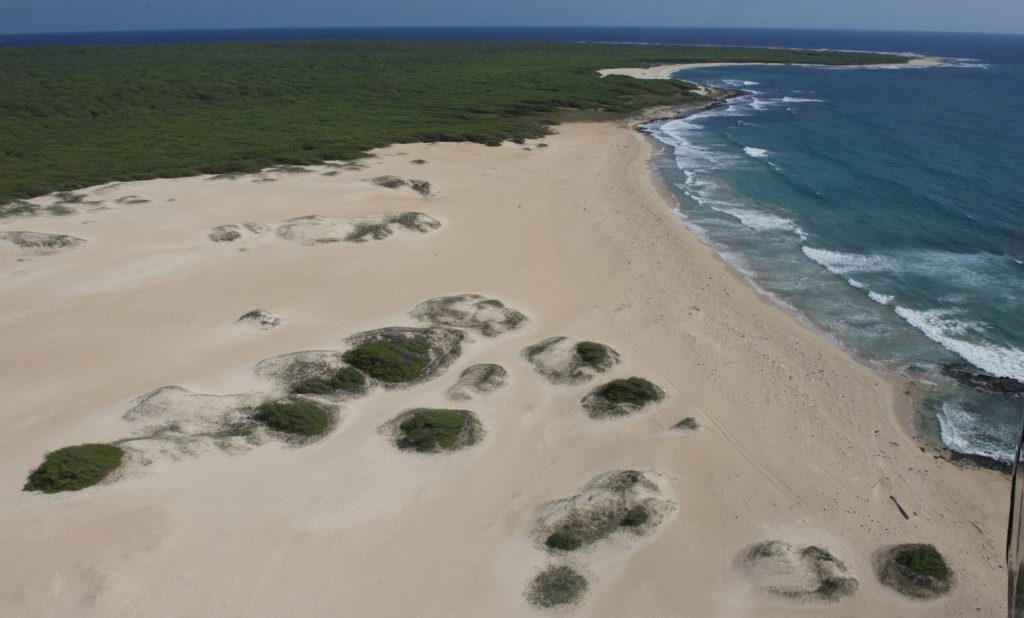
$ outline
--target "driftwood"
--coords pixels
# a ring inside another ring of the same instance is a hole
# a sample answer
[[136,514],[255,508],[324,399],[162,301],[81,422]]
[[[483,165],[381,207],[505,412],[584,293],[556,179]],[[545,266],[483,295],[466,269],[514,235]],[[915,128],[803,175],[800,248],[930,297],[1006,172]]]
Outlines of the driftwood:
[[908,520],[910,519],[908,514],[900,504],[894,496],[890,495],[890,498],[894,503],[903,517]]

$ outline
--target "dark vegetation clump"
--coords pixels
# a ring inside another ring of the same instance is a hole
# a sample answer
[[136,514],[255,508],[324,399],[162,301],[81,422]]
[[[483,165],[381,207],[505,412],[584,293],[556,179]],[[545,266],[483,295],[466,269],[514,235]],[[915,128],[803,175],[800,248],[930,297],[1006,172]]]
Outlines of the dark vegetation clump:
[[627,379],[617,379],[600,386],[585,397],[582,403],[584,408],[592,418],[600,418],[610,416],[624,416],[639,410],[649,403],[661,400],[664,396],[664,392],[657,386],[645,379],[637,377],[631,377]]
[[306,401],[291,401],[269,402],[259,405],[253,418],[257,421],[271,429],[305,438],[323,435],[327,430],[330,423],[330,418],[327,412],[318,406]]
[[[612,118],[656,105],[671,105],[696,100],[692,86],[675,80],[642,80],[621,76],[599,77],[597,68],[692,62],[777,62],[839,64],[905,62],[907,57],[865,53],[731,47],[479,41],[376,41],[334,40],[136,45],[13,46],[0,48],[0,73],[5,81],[0,93],[0,132],[5,141],[0,153],[0,202],[118,180],[210,174],[257,173],[269,166],[301,166],[363,157],[368,150],[393,143],[463,141],[497,145],[504,140],[543,137],[551,124],[576,118]],[[324,131],[324,118],[345,131]]]
[[31,473],[23,491],[41,491],[45,493],[52,493],[80,490],[101,482],[113,471],[121,465],[125,452],[120,447],[107,444],[85,444],[76,446],[64,447],[47,454],[42,464]]
[[585,594],[588,587],[587,579],[568,566],[550,566],[539,573],[531,582],[526,593],[527,600],[533,605],[544,608],[550,608],[579,602]]
[[590,341],[584,341],[577,344],[575,348],[575,352],[581,363],[594,368],[599,368],[605,365],[609,358],[609,351],[608,347],[598,343]]
[[375,379],[389,383],[400,383],[413,381],[421,377],[431,360],[431,345],[427,339],[420,337],[381,339],[365,341],[343,355],[345,361]]
[[695,430],[699,428],[699,424],[694,417],[686,417],[674,425],[674,429],[686,431],[690,431]]
[[416,159],[411,161],[411,163],[418,165],[423,165],[428,163],[429,162],[423,159]]
[[545,541],[545,545],[549,548],[564,551],[573,551],[582,546],[580,539],[569,533],[559,530],[549,535]]
[[644,525],[650,519],[650,514],[646,508],[640,504],[629,509],[621,522],[621,525],[627,527],[638,527]]
[[264,310],[256,309],[248,312],[237,319],[237,323],[251,324],[263,330],[267,330],[275,328],[281,324],[284,319],[280,316]]
[[349,394],[361,393],[366,387],[366,377],[357,369],[350,367],[342,367],[335,372],[325,377],[311,377],[300,382],[292,387],[292,393],[303,394],[327,395],[338,392]]
[[473,413],[465,410],[428,409],[422,408],[406,412],[397,419],[397,434],[394,442],[401,450],[413,450],[423,453],[457,450],[479,442],[482,432],[479,422]]
[[238,226],[233,224],[228,224],[215,227],[208,232],[208,238],[214,242],[232,242],[241,238],[242,236]]
[[948,593],[953,584],[953,574],[942,556],[935,547],[929,544],[904,544],[885,549],[876,557],[875,566],[879,578],[882,583],[908,597],[919,599],[930,599]]

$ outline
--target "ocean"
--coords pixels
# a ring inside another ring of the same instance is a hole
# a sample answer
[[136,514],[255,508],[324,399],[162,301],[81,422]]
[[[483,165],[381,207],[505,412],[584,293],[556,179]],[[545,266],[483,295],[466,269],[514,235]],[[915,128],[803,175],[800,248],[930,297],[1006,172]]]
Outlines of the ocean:
[[962,364],[961,371],[1024,380],[1024,124],[1019,117],[1024,94],[1024,36],[963,34],[839,31],[641,28],[378,28],[358,29],[226,30],[0,35],[0,45],[170,43],[245,40],[302,40],[339,38],[533,40],[741,45],[910,52],[947,58],[946,67],[877,69],[745,66],[682,70],[677,77],[746,92],[726,105],[682,119],[654,123],[649,129],[666,146],[653,163],[679,199],[679,217],[760,289],[810,325],[827,334],[861,360],[914,380],[919,432],[957,452],[1004,462],[1012,461],[1024,399],[968,385],[943,366]]

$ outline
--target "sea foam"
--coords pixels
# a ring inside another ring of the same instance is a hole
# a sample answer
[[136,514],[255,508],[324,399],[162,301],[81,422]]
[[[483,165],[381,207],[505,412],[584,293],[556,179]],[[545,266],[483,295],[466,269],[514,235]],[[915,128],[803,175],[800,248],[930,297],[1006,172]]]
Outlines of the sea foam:
[[743,149],[745,153],[749,156],[753,158],[765,158],[769,156],[769,151],[760,148],[750,147],[744,147]]
[[950,449],[962,453],[986,457],[1006,463],[1011,463],[1013,459],[1013,454],[999,447],[999,441],[997,437],[987,435],[985,423],[956,403],[951,401],[944,403],[937,417],[939,423],[941,439]]
[[951,311],[941,309],[923,310],[914,310],[896,305],[895,312],[930,339],[958,355],[975,366],[993,375],[1024,381],[1024,351],[1011,347],[1005,347],[990,343],[966,341],[955,336],[962,336],[979,328],[969,323],[950,318]]
[[838,275],[857,272],[880,272],[891,269],[892,265],[888,259],[882,257],[839,252],[805,246],[801,250],[806,256],[832,273]]

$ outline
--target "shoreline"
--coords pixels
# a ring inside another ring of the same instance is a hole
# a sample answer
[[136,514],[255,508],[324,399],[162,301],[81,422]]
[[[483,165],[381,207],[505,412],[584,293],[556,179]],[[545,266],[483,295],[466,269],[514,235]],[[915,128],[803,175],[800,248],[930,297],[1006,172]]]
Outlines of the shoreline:
[[[831,333],[815,325],[793,306],[763,289],[743,272],[719,255],[722,262],[769,303],[782,309],[804,327],[827,339],[854,361],[872,370],[898,386],[899,390],[905,394],[905,414],[900,415],[905,430],[924,448],[954,464],[992,470],[1008,475],[1013,467],[1005,461],[979,454],[956,451],[944,443],[940,435],[926,435],[922,430],[921,421],[925,412],[918,407],[924,401],[920,393],[923,389],[914,378],[895,368],[890,368],[848,347]],[[706,104],[660,108],[639,114],[632,128],[647,137],[653,148],[661,147],[664,151],[666,146],[652,137],[643,126],[648,123],[689,117],[725,105],[729,99],[750,94],[744,91],[719,88],[698,84],[705,96],[712,94],[715,98]],[[666,79],[681,69],[714,66],[755,66],[757,63],[720,63],[716,64],[664,65],[650,68],[651,74],[631,75],[641,79]],[[665,184],[665,180],[652,168],[652,181],[656,183],[669,208],[676,212],[681,206],[678,199]],[[941,66],[942,58],[922,57],[919,67]],[[703,236],[695,234],[718,254],[719,248]],[[614,69],[608,71],[648,71],[648,69]],[[652,161],[656,154],[652,149]]]
[[[89,246],[19,262],[20,255],[0,252],[0,309],[12,343],[0,356],[13,368],[0,377],[10,403],[0,414],[12,429],[0,465],[0,546],[23,558],[19,571],[0,584],[3,613],[86,615],[185,613],[319,614],[344,605],[355,615],[533,615],[521,592],[538,569],[566,558],[546,553],[531,536],[541,504],[567,497],[598,473],[615,468],[659,472],[675,509],[649,537],[619,539],[573,556],[592,584],[579,616],[623,616],[644,610],[714,617],[820,615],[823,605],[793,603],[757,592],[733,563],[752,544],[767,540],[824,547],[844,561],[861,585],[855,595],[825,606],[831,616],[996,614],[1005,596],[999,559],[1008,482],[994,472],[960,468],[922,452],[898,423],[899,389],[770,302],[678,219],[651,174],[652,143],[627,121],[561,124],[552,137],[492,148],[466,143],[401,144],[375,150],[365,169],[312,168],[308,173],[140,181],[89,189],[89,198],[104,202],[87,215],[0,223],[0,228],[82,236]],[[271,441],[232,454],[212,447],[174,456],[145,450],[150,461],[113,482],[74,494],[49,496],[20,492],[21,482],[44,452],[67,444],[115,440],[138,429],[124,414],[129,400],[170,383],[213,396],[266,390],[251,368],[262,359],[295,351],[335,349],[352,333],[393,325],[413,325],[408,310],[425,299],[469,291],[496,298],[528,315],[522,330],[492,338],[474,334],[456,363],[436,380],[343,403],[337,429],[317,443],[297,448]],[[608,343],[623,357],[610,377],[645,376],[666,390],[666,401],[630,417],[595,422],[580,411],[579,401],[596,383],[572,386],[545,383],[522,357],[523,348],[556,334]],[[397,452],[379,433],[380,425],[411,405],[452,406],[445,392],[464,367],[483,362],[502,364],[511,374],[507,388],[461,405],[476,410],[487,432],[481,445],[440,457]],[[401,231],[373,243],[297,244],[274,233],[215,244],[205,237],[210,228],[234,222],[273,224],[312,214],[338,219],[404,211],[426,212],[442,226],[428,233]],[[882,587],[872,575],[871,555],[887,544],[919,541],[938,544],[958,575],[959,586],[943,601],[913,604]],[[255,306],[286,316],[282,327],[266,332],[238,329],[231,322]],[[440,192],[432,198],[367,182],[384,174],[427,180]],[[690,433],[671,429],[683,417],[694,417],[701,427]],[[900,517],[889,497],[897,496],[911,518]],[[150,201],[130,206],[130,194]],[[54,390],[51,375],[66,377]]]

